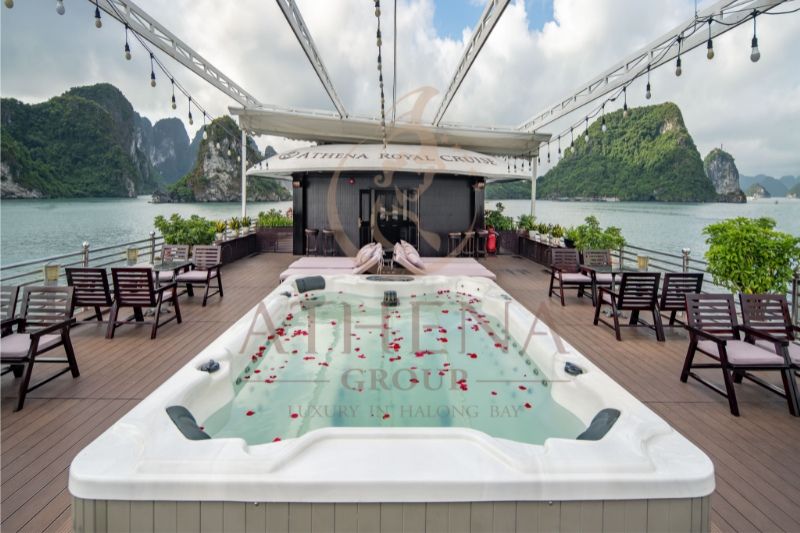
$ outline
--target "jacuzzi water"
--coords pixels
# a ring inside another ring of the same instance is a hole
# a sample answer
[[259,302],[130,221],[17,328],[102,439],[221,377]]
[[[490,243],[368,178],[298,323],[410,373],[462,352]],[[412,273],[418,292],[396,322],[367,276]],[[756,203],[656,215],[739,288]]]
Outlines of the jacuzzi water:
[[[70,468],[70,492],[77,498],[103,500],[283,502],[467,502],[692,498],[708,495],[714,488],[713,466],[709,458],[493,282],[482,278],[430,276],[404,281],[342,275],[324,277],[325,289],[301,293],[294,280],[289,278],[76,456]],[[596,440],[576,439],[601,410],[614,410],[620,417]],[[398,307],[380,306],[386,290],[397,292]],[[184,413],[183,422],[175,423],[166,410],[177,407]],[[215,373],[202,370],[209,359],[217,362]],[[584,371],[577,376],[565,371],[574,365]]]
[[236,377],[234,399],[203,422],[204,430],[214,438],[241,437],[250,445],[297,437],[323,427],[456,427],[471,428],[493,436],[537,445],[552,437],[575,438],[587,425],[551,397],[552,385],[517,341],[505,338],[503,323],[482,313],[480,296],[441,288],[436,292],[411,293],[396,307],[382,307],[380,297],[356,297],[341,293],[310,293],[300,301],[297,312],[287,314],[277,328],[278,333],[250,338],[245,350],[252,360]]

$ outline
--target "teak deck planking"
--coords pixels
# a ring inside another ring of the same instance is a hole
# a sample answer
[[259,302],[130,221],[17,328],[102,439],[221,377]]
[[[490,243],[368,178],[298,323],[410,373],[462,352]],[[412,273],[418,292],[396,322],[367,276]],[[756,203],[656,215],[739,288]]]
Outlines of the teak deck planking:
[[[73,330],[72,336],[82,376],[74,381],[68,374],[29,394],[22,412],[13,412],[17,388],[11,374],[2,377],[0,523],[3,531],[69,531],[71,527],[70,495],[67,489],[68,467],[74,456],[237,320],[278,284],[278,274],[296,258],[288,254],[264,254],[228,264],[222,271],[226,297],[211,297],[206,308],[201,307],[202,297],[180,297],[184,324],[169,323],[151,342],[147,326],[121,327],[113,340],[104,339],[105,325],[85,324]],[[748,382],[737,386],[741,412],[739,419],[730,415],[725,399],[697,383],[682,384],[678,379],[688,342],[683,330],[666,328],[666,343],[657,343],[652,331],[644,328],[625,328],[619,343],[608,328],[591,326],[593,311],[589,298],[578,299],[571,290],[563,308],[556,297],[547,299],[548,276],[540,265],[518,257],[500,256],[480,260],[497,274],[497,282],[561,336],[713,458],[718,486],[711,500],[711,530],[716,531],[799,531],[800,527],[800,419],[790,416],[784,400]],[[34,379],[53,369],[41,364],[34,374]],[[708,370],[707,375],[721,383],[721,377]]]

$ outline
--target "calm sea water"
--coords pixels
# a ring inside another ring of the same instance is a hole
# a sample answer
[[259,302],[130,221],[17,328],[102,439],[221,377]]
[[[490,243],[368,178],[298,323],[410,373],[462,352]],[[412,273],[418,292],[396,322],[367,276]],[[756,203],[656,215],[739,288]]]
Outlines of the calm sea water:
[[[153,227],[154,216],[161,214],[167,216],[175,211],[185,216],[195,214],[214,219],[238,216],[240,208],[238,203],[150,204],[146,196],[134,199],[54,200],[5,200],[0,203],[0,263],[7,264],[80,250],[82,241],[88,241],[95,248],[146,238]],[[777,199],[753,201],[743,205],[727,204],[602,203],[537,201],[537,216],[540,221],[568,226],[578,224],[588,215],[595,214],[602,224],[619,226],[630,244],[676,253],[685,246],[700,254],[706,249],[701,232],[703,227],[712,222],[735,216],[759,217],[768,216],[775,219],[780,230],[800,236],[800,200]],[[529,211],[530,202],[526,200],[505,200],[506,213],[515,216]],[[274,207],[285,211],[291,206],[291,202],[248,203],[248,211],[253,214]],[[489,201],[486,208],[494,208],[496,201]]]

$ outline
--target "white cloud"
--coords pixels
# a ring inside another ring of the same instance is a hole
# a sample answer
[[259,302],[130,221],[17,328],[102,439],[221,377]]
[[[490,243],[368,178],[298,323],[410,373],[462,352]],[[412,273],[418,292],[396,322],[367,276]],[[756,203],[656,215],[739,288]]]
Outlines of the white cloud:
[[[445,121],[479,124],[516,124],[555,101],[614,62],[691,16],[694,6],[693,0],[555,0],[553,21],[538,29],[529,27],[525,2],[515,1],[508,8],[445,116]],[[683,76],[677,79],[668,67],[652,73],[653,100],[644,100],[644,80],[629,90],[629,105],[673,101],[678,104],[702,154],[721,144],[735,156],[741,173],[800,174],[800,79],[796,59],[800,53],[800,14],[760,17],[758,23],[762,60],[754,65],[748,60],[752,26],[744,25],[715,40],[716,59],[708,62],[702,49],[685,55]],[[149,88],[149,64],[143,50],[133,43],[134,61],[122,59],[123,29],[108,18],[100,31],[92,25],[92,6],[85,2],[67,4],[67,16],[59,17],[48,2],[18,2],[13,10],[2,9],[2,94],[38,101],[76,85],[105,81],[118,85],[139,111],[153,120],[170,115],[168,82],[160,75],[157,89]],[[257,0],[222,2],[211,0],[178,0],[167,4],[154,0],[140,0],[140,5],[259,99],[277,105],[333,109],[276,3]],[[299,5],[342,100],[351,113],[376,116],[379,110],[373,6],[363,0],[300,0]],[[434,0],[398,0],[398,96],[427,85],[444,91],[470,33],[466,30],[459,40],[438,36],[434,27]],[[223,113],[232,102],[195,76],[165,58],[174,73],[213,114]],[[391,100],[393,27],[391,2],[384,2],[383,49],[388,105]],[[550,128],[554,132],[581,118],[580,112]],[[432,118],[440,100],[430,102],[425,117]],[[280,140],[275,148],[288,148],[297,144]],[[186,101],[180,102],[179,117],[185,117]],[[260,138],[261,146],[274,139]]]

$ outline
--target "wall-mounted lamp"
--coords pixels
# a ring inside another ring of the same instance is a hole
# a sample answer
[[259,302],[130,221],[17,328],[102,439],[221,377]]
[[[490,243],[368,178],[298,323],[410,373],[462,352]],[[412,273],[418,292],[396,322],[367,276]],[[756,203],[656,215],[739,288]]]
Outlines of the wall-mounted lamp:
[[292,186],[294,189],[298,189],[302,188],[302,183],[299,181],[296,180],[292,182]]

